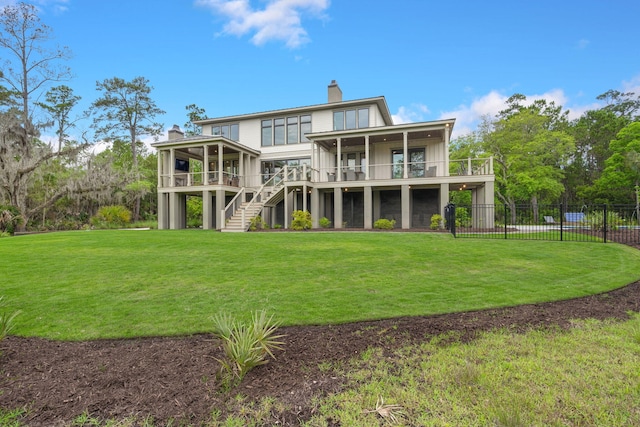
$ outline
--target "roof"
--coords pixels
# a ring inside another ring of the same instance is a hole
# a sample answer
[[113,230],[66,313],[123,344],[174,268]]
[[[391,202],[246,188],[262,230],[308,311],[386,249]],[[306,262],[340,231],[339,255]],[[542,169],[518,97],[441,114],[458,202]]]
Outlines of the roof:
[[393,121],[384,95],[378,97],[366,98],[354,100],[320,104],[291,108],[266,111],[239,115],[210,118],[194,121],[193,123],[200,126],[205,125],[250,119],[254,119],[264,117],[272,117],[276,115],[286,115],[296,113],[300,113],[331,109],[330,110],[364,105],[377,104],[386,124],[392,125]]

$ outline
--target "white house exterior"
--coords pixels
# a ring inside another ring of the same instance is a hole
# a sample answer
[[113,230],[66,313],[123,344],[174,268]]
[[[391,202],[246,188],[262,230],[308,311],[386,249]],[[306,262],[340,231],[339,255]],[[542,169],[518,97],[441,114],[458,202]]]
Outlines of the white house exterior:
[[[319,219],[326,216],[335,228],[352,228],[371,229],[378,218],[396,220],[396,226],[403,229],[428,228],[432,214],[444,214],[450,191],[471,190],[474,204],[492,204],[494,199],[494,179],[492,159],[469,159],[453,162],[449,160],[449,139],[456,119],[394,125],[385,98],[380,97],[343,101],[341,91],[335,81],[328,86],[328,102],[324,104],[201,120],[194,123],[202,127],[202,135],[185,138],[177,126],[170,130],[168,140],[153,144],[158,151],[158,220],[160,229],[186,228],[186,196],[203,197],[203,228],[227,231],[246,231],[252,218],[259,214],[271,226],[289,227],[293,210],[309,210],[315,228],[319,227]],[[492,218],[474,218],[478,227],[493,227]]]

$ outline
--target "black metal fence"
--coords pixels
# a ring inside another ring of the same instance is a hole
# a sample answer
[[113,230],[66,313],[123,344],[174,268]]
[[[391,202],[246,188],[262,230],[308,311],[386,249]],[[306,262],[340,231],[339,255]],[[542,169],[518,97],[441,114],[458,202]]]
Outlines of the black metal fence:
[[599,242],[617,242],[631,244],[640,244],[640,207],[633,205],[482,205],[460,206],[448,205],[445,211],[447,228],[457,237],[466,238],[540,240]]

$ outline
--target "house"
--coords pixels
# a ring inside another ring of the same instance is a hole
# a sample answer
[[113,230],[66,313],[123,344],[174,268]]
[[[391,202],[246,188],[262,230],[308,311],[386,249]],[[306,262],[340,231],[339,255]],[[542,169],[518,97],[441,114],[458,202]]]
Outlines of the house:
[[[323,104],[201,120],[194,122],[202,128],[202,135],[186,137],[177,125],[168,132],[168,140],[152,144],[158,150],[158,220],[160,229],[186,228],[186,197],[201,197],[203,201],[203,228],[227,231],[246,231],[252,218],[259,214],[270,226],[290,227],[293,210],[307,210],[312,214],[313,228],[319,228],[319,218],[327,217],[335,228],[354,228],[371,229],[378,218],[396,220],[396,227],[404,229],[429,228],[432,214],[443,214],[451,191],[471,191],[473,204],[492,204],[494,199],[493,163],[491,158],[454,161],[449,160],[449,140],[456,119],[394,125],[385,97],[377,97],[344,101],[340,87],[333,80],[328,87],[328,102]],[[493,218],[473,218],[476,226],[493,227]]]

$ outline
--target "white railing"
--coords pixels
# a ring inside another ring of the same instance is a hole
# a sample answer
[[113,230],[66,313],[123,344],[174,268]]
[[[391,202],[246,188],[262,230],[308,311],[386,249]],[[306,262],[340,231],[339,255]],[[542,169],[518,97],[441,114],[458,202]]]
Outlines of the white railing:
[[488,158],[471,158],[460,160],[450,160],[450,176],[463,176],[486,175],[494,174],[493,165],[493,158],[492,156]]
[[297,176],[296,168],[290,169],[286,166],[278,172],[274,174],[255,192],[253,197],[245,206],[233,207],[237,205],[238,194],[244,193],[244,187],[221,212],[221,217],[225,219],[221,225],[223,229],[225,226],[226,219],[234,214],[239,208],[241,215],[241,223],[244,230],[248,228],[246,213],[250,208],[257,203],[261,203],[266,202],[271,195],[277,194],[284,186],[285,182],[290,181],[293,175]]

